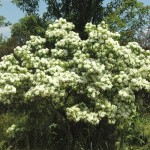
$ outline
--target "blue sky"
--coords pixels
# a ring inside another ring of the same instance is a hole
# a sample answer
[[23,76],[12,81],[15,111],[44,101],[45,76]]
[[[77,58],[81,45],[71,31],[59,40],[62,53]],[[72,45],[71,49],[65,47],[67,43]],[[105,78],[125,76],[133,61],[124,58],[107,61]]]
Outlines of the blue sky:
[[[19,19],[25,16],[25,14],[18,8],[10,2],[12,1],[10,0],[1,0],[2,6],[1,8],[0,6],[0,17],[1,15],[3,16],[7,19],[5,20],[11,21],[9,22],[14,23],[18,22]],[[2,27],[4,28],[0,28],[0,34],[2,33],[4,36],[9,37],[10,35],[10,27]],[[41,2],[40,5],[40,10],[41,14],[43,12],[45,7],[45,3]],[[146,5],[150,5],[150,0],[138,0],[144,3]],[[104,0],[105,4],[109,2],[111,0],[105,0],[105,2]]]

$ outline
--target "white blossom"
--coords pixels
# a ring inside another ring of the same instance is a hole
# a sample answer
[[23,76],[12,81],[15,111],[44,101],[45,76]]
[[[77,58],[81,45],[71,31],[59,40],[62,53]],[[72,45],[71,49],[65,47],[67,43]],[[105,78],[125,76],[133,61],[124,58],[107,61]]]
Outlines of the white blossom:
[[[15,48],[14,53],[3,57],[0,63],[0,101],[11,105],[11,103],[19,101],[19,103],[34,101],[37,99],[44,100],[50,100],[53,105],[58,108],[56,109],[63,108],[66,113],[68,120],[72,120],[76,122],[81,121],[95,125],[99,124],[103,118],[108,118],[108,123],[113,124],[119,119],[120,120],[128,119],[135,115],[136,110],[135,101],[135,96],[134,92],[144,89],[150,92],[150,52],[144,51],[136,42],[132,42],[125,46],[120,46],[119,42],[116,39],[120,36],[119,33],[113,33],[108,30],[108,26],[103,22],[97,26],[90,23],[86,24],[85,30],[88,34],[88,38],[82,41],[78,34],[71,30],[75,29],[73,24],[61,18],[62,19],[57,20],[52,24],[50,24],[46,32],[45,39],[38,36],[31,36],[24,46]],[[53,45],[46,48],[46,42]],[[15,126],[12,126],[8,131],[14,130]]]

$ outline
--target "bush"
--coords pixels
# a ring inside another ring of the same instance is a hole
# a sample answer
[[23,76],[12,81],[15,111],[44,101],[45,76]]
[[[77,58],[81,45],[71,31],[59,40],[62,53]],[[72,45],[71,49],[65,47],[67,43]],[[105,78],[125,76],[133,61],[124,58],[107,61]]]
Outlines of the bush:
[[[82,40],[76,32],[72,31],[75,25],[63,19],[59,19],[49,26],[46,32],[45,39],[38,36],[31,36],[31,39],[24,46],[15,48],[13,54],[3,57],[0,63],[0,101],[5,104],[16,107],[19,113],[23,113],[27,116],[23,123],[13,125],[8,131],[13,134],[16,139],[21,136],[21,141],[27,139],[26,149],[64,149],[69,150],[96,149],[114,149],[116,137],[116,129],[121,128],[125,123],[130,124],[131,119],[136,115],[135,92],[143,89],[150,92],[150,52],[142,49],[138,44],[134,42],[124,46],[120,46],[117,40],[119,37],[119,33],[113,33],[108,30],[107,25],[103,22],[97,26],[90,23],[86,25],[85,30],[88,34],[87,40]],[[23,147],[19,143],[17,147]]]
[[10,126],[12,126],[12,124],[14,124],[18,123],[18,119],[19,121],[22,117],[23,119],[23,117],[19,115],[15,115],[11,113],[7,113],[5,114],[1,114],[0,117],[0,149],[5,149],[4,147],[6,146],[8,142],[7,139],[9,139],[8,136],[7,131]]

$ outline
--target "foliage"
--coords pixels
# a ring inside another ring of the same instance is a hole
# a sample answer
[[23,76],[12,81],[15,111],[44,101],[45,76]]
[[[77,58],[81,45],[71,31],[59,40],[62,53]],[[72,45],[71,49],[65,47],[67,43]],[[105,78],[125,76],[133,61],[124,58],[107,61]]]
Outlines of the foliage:
[[144,29],[143,27],[138,33],[138,41],[143,48],[147,50],[150,50],[150,26]]
[[121,35],[121,37],[120,42],[124,45],[129,42],[137,40],[138,36],[137,38],[138,30],[147,25],[149,25],[150,22],[149,21],[150,7],[148,6],[144,6],[143,3],[136,0],[116,0],[109,2],[105,11],[104,19],[107,24],[109,24],[110,29],[113,31],[119,31]]
[[0,149],[4,149],[3,146],[7,144],[6,140],[7,142],[7,133],[6,132],[9,127],[14,123],[14,124],[18,122],[18,119],[22,118],[21,117],[21,116],[17,114],[18,115],[10,114],[12,113],[8,113],[4,114],[0,114]]
[[[91,21],[91,20],[95,21],[98,19],[102,20],[102,16],[101,14],[102,8],[102,4],[103,0],[92,0],[94,1],[88,0],[81,0],[83,1],[77,0],[59,0],[61,1],[55,0],[57,1],[51,0],[42,0],[45,1],[47,8],[45,8],[44,17],[45,18],[49,17],[52,19],[57,19],[61,17],[65,18],[69,21],[71,21],[75,24],[77,32],[82,32],[82,35],[86,23]],[[33,14],[38,14],[39,0],[26,1],[22,0],[12,0],[12,2],[16,4],[21,10],[25,11],[28,15]]]
[[[85,24],[88,22],[91,22],[95,24],[99,24],[104,19],[106,23],[110,25],[110,29],[113,31],[119,31],[121,34],[120,42],[124,45],[136,39],[137,31],[142,27],[148,24],[148,19],[150,7],[148,6],[144,6],[143,3],[139,2],[136,0],[112,0],[105,6],[102,4],[106,1],[102,0],[54,0],[43,0],[46,4],[45,13],[44,11],[43,18],[50,18],[53,20],[58,19],[61,17],[67,19],[67,21],[72,21],[75,25],[75,31],[77,31],[82,39],[86,39],[87,35],[84,31]],[[12,0],[13,3],[17,5],[20,9],[24,11],[29,15],[31,14],[35,14],[39,16],[38,11],[39,4],[39,0],[26,1],[22,0]]]
[[47,27],[50,22],[49,20],[46,21],[41,18],[34,15],[30,15],[32,16],[27,16],[23,18],[20,19],[19,22],[14,24],[11,28],[11,37],[7,39],[3,40],[2,38],[0,45],[0,58],[5,55],[7,55],[13,52],[14,48],[17,46],[21,46],[25,44],[27,40],[31,39],[30,38],[30,35],[38,35],[42,37],[44,37],[45,33],[45,31]]
[[113,146],[114,140],[115,128],[121,128],[125,123],[130,124],[131,119],[136,115],[135,96],[135,92],[144,89],[150,93],[150,52],[142,49],[137,43],[134,42],[122,47],[117,40],[120,35],[109,31],[107,25],[103,22],[97,26],[90,23],[86,24],[85,29],[88,35],[87,40],[81,40],[78,33],[73,32],[74,25],[64,19],[60,19],[49,25],[44,38],[37,36],[31,36],[24,46],[15,48],[14,53],[3,57],[0,63],[0,99],[1,103],[15,109],[19,113],[23,113],[27,116],[21,124],[12,125],[8,130],[17,140],[19,136],[22,140],[26,141],[23,137],[28,137],[28,142],[32,138],[32,143],[26,142],[26,147],[36,149],[41,148],[60,149],[72,150],[87,149],[109,149],[109,141]]
[[150,119],[149,114],[143,114],[133,119],[132,125],[130,127],[126,127],[124,128],[122,133],[120,132],[121,133],[123,137],[122,136],[122,140],[121,147],[120,145],[121,150],[127,150],[125,149],[132,150],[148,150],[150,147],[150,126],[149,128]]
[[13,49],[17,46],[16,40],[12,38],[13,39],[9,38],[7,39],[3,39],[0,44],[0,58],[5,55],[7,55],[13,53]]
[[4,23],[5,18],[2,16],[0,16],[0,28]]
[[7,19],[3,16],[0,16],[0,28],[6,26],[10,25],[11,23],[7,21],[8,22],[4,21]]
[[[4,37],[3,38],[3,34],[0,34],[0,59],[2,55],[3,57],[3,51],[5,53],[2,48],[3,48],[3,47],[6,43],[6,41]],[[6,18],[4,16],[0,16],[0,28],[2,28],[2,27],[10,25],[11,23],[7,21],[6,23]],[[0,8],[2,5],[0,0],[0,2]],[[8,52],[7,54],[9,54]],[[11,50],[11,52],[12,52],[12,51]]]
[[0,44],[2,44],[5,40],[2,33],[1,35],[0,33]]
[[20,19],[19,22],[14,24],[11,29],[11,39],[15,39],[17,44],[16,46],[19,45],[24,45],[26,41],[30,39],[30,35],[38,35],[43,37],[45,33],[45,29],[46,29],[48,25],[48,20],[47,22],[42,20],[41,18],[34,15],[30,15]]
[[[11,22],[5,22],[5,18],[6,19],[4,16],[0,16],[0,27],[6,26],[11,24],[9,23]],[[0,2],[0,8],[2,5],[0,0]]]

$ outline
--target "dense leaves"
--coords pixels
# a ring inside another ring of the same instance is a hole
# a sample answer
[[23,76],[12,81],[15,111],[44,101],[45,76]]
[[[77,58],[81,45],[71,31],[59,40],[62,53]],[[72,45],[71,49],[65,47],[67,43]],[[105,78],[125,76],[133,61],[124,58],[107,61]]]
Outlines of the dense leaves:
[[[102,20],[102,14],[101,14],[103,7],[102,9],[102,4],[103,0],[81,0],[83,1],[77,0],[59,0],[61,1],[55,0],[42,0],[45,1],[47,7],[45,10],[44,14],[44,18],[50,17],[52,19],[57,19],[61,17],[65,18],[69,21],[71,21],[76,25],[76,29],[81,32],[81,31],[83,32],[85,24],[90,21],[93,20],[93,21],[98,20],[96,19]],[[38,14],[39,0],[26,1],[22,0],[13,0],[12,2],[16,4],[21,10],[25,11],[28,15],[33,14]]]
[[120,42],[124,45],[131,41],[136,40],[137,40],[138,37],[137,36],[139,29],[141,29],[141,27],[144,27],[150,24],[149,18],[150,10],[149,6],[144,6],[142,2],[138,2],[137,0],[125,0],[127,1],[121,0],[116,0],[112,1],[107,5],[104,17],[105,23],[106,21],[112,31],[119,31],[121,34],[121,38]]
[[[112,0],[106,5],[104,0],[42,0],[46,5],[45,11],[43,14],[43,18],[50,18],[53,20],[58,19],[61,17],[67,19],[67,21],[72,21],[75,25],[75,31],[77,31],[82,39],[88,38],[84,30],[85,25],[87,22],[91,22],[95,24],[99,24],[103,19],[108,24],[109,24],[111,31],[115,31],[113,32],[119,31],[121,35],[120,41],[122,45],[126,45],[129,42],[136,40],[137,31],[142,27],[150,23],[148,18],[150,9],[149,6],[144,6],[143,3],[142,3],[137,0]],[[28,15],[35,14],[39,16],[40,16],[38,9],[39,5],[41,1],[39,0],[26,1],[24,0],[12,0],[14,4],[16,4],[21,10],[25,11]]]
[[26,41],[30,39],[30,35],[36,35],[43,36],[45,35],[45,31],[48,25],[48,19],[47,22],[42,20],[41,18],[34,15],[29,15],[31,16],[27,16],[19,20],[19,22],[14,24],[11,29],[11,39],[17,40],[16,41],[17,45],[18,45],[22,46],[21,45],[25,44]]

